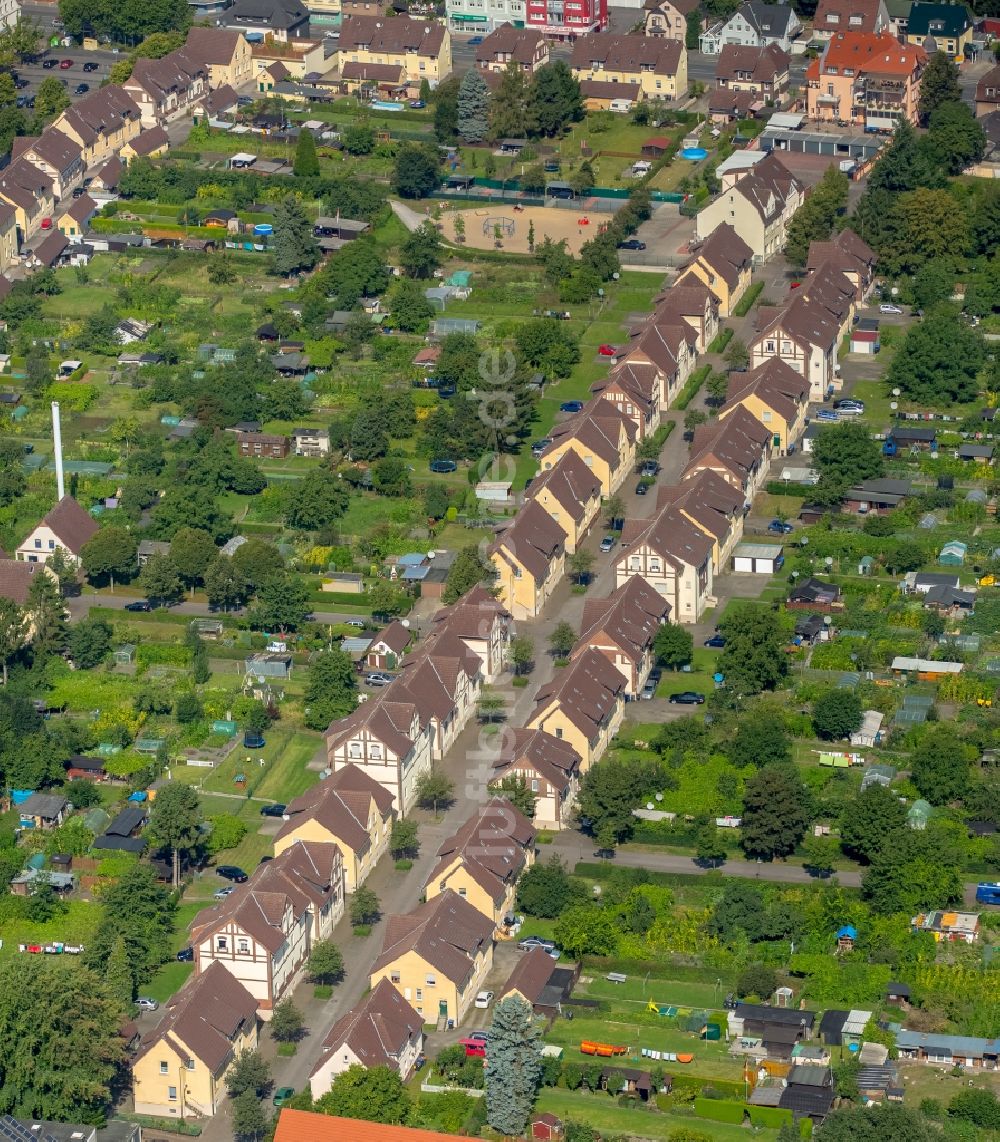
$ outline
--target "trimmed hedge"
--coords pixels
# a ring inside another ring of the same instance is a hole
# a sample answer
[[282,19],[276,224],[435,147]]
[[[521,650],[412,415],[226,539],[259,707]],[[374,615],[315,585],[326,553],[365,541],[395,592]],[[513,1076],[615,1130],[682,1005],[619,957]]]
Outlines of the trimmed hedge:
[[764,282],[756,282],[747,291],[741,300],[733,309],[733,315],[739,317],[745,316],[764,289]]
[[792,1123],[793,1119],[793,1112],[787,1108],[748,1105],[747,1109],[749,1114],[751,1125],[779,1129],[784,1125]]
[[800,496],[807,499],[815,492],[815,486],[794,482],[770,481],[764,486],[769,495],[783,495]]
[[720,331],[707,348],[707,352],[712,353],[722,353],[734,335],[734,331],[732,327],[726,326]]
[[742,1125],[747,1107],[744,1103],[726,1100],[719,1100],[699,1097],[694,1100],[694,1108],[696,1116],[720,1122],[736,1125]]
[[683,387],[673,406],[677,410],[685,410],[698,393],[711,371],[711,366],[706,364],[693,372]]

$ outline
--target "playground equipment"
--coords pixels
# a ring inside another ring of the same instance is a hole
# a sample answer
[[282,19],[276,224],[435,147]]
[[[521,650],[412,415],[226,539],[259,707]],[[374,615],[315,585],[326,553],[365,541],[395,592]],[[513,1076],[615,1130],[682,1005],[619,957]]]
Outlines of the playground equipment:
[[678,1011],[677,1006],[657,1004],[652,998],[647,1005],[647,1011],[658,1015],[672,1018],[676,1016]]
[[513,236],[515,232],[515,221],[505,216],[488,216],[483,219],[482,230],[483,235],[495,233],[495,227],[500,227],[501,234],[507,237]]
[[598,1042],[588,1041],[582,1041],[580,1044],[580,1049],[583,1054],[599,1057],[609,1057],[622,1056],[627,1054],[628,1050],[627,1046],[621,1046]]

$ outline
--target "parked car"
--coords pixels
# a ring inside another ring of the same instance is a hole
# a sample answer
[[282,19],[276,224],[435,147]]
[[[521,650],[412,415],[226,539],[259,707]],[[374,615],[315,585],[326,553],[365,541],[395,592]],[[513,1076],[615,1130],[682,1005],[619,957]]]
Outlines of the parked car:
[[146,997],[139,997],[136,1001],[137,1007],[142,1011],[156,1011],[160,1004],[154,999]]
[[272,1102],[275,1108],[281,1108],[287,1100],[293,1097],[295,1091],[293,1087],[286,1086],[278,1088],[273,1097]]
[[276,804],[266,805],[261,808],[260,815],[267,817],[283,817],[287,807],[285,804],[277,803]]
[[783,535],[789,534],[794,530],[791,524],[776,518],[768,523],[767,531],[772,534]]
[[724,648],[726,644],[726,638],[717,632],[703,642],[705,647],[719,649]]
[[489,1033],[485,1031],[474,1031],[469,1034],[468,1039],[484,1043],[488,1042],[489,1037]]
[[534,442],[531,446],[532,457],[539,458],[547,447],[552,443],[552,439],[547,437],[546,437]]
[[640,481],[636,488],[636,496],[644,496],[648,494],[650,484]]
[[247,881],[248,876],[240,867],[232,865],[219,865],[216,869],[217,875],[222,877],[235,883],[243,883]]
[[839,413],[832,409],[820,408],[816,414],[816,418],[818,421],[829,422],[839,421]]
[[600,551],[604,553],[610,552],[617,542],[617,537],[613,535],[606,535],[600,545]]
[[584,406],[582,401],[576,400],[560,403],[559,411],[565,413],[576,413],[581,412]]
[[80,82],[74,89],[74,94],[78,95],[82,95],[87,93],[90,89],[88,83]]
[[88,61],[83,64],[83,71],[87,73],[93,73],[99,71],[99,66],[96,62]]
[[48,58],[42,61],[42,65],[43,69],[49,70],[59,66],[59,60]]
[[630,238],[618,244],[618,248],[622,250],[626,250],[641,251],[646,249],[646,244],[640,240],[635,238]]
[[124,609],[129,612],[145,613],[150,612],[154,609],[151,603],[147,600],[141,600],[126,604]]
[[594,855],[599,858],[605,860],[614,859],[616,855],[616,850],[613,848],[600,848],[595,851]]
[[15,80],[15,90],[23,90],[30,86],[30,81],[19,75]]
[[673,694],[669,698],[669,702],[673,704],[704,704],[705,700],[705,696],[700,693],[692,691],[685,691]]
[[87,193],[86,187],[79,186],[73,189],[72,196],[73,199],[77,199],[81,197]]
[[555,942],[538,936],[532,935],[524,938],[518,942],[517,947],[519,951],[528,951],[534,948],[540,948],[548,952],[550,952],[556,948]]
[[657,461],[653,460],[643,460],[638,467],[638,472],[641,476],[655,478],[661,470],[661,467]]
[[431,472],[438,474],[445,474],[457,471],[457,463],[452,460],[440,459],[431,461],[429,467]]
[[482,1009],[487,1009],[494,998],[494,992],[490,991],[479,991],[475,998],[474,1004],[475,1008]]
[[228,886],[219,889],[213,893],[213,898],[220,901],[225,899],[235,891],[234,886]]
[[847,398],[835,402],[833,406],[836,411],[842,415],[859,415],[864,413],[865,407],[863,401]]
[[655,697],[657,686],[657,682],[650,678],[645,683],[640,694],[640,700],[650,700]]
[[602,356],[612,357],[616,356],[618,351],[616,347],[613,345],[605,343],[600,345],[598,348],[598,354]]
[[71,59],[62,59],[59,64],[59,68],[62,70],[67,70],[73,67],[74,61]]
[[897,315],[902,314],[902,308],[892,303],[882,303],[879,307],[879,313],[886,314]]
[[422,109],[426,108],[426,101],[419,99],[414,99],[409,101],[409,107],[412,109]]
[[376,687],[380,687],[388,685],[394,681],[394,676],[380,672],[373,672],[365,675],[364,680],[367,685]]
[[176,954],[176,960],[179,962],[193,962],[194,958],[194,952],[192,947],[189,946],[180,950]]

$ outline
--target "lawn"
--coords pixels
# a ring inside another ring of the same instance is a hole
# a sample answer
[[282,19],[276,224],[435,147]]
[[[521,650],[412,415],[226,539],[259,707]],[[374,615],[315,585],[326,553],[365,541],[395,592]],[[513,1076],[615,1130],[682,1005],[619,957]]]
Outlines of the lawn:
[[[18,944],[49,944],[60,941],[65,944],[84,945],[91,941],[100,918],[100,907],[95,903],[84,900],[71,900],[66,902],[66,912],[43,923],[32,922],[25,919],[12,919],[4,923],[0,929],[2,940],[1,956],[18,955]],[[75,962],[76,956],[69,959]]]
[[[713,648],[695,647],[690,671],[665,671],[656,692],[657,697],[666,697],[683,691],[692,690],[707,694],[714,689],[713,676],[716,670],[716,664],[720,651]],[[690,712],[699,712],[693,706]]]
[[671,1004],[677,1006],[717,1007],[724,997],[727,989],[715,984],[631,976],[623,984],[610,983],[604,976],[596,976],[584,990],[588,997],[608,999],[619,1005],[635,1004],[637,1010],[642,1010],[651,998],[659,1004]]

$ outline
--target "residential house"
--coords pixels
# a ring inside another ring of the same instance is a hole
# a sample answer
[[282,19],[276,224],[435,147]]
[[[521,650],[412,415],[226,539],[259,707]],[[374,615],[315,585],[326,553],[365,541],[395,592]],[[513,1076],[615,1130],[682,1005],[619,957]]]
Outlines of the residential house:
[[[91,92],[74,102],[51,125],[80,144],[85,169],[112,161],[118,163],[117,155],[125,144],[137,137],[141,129],[141,111],[135,99],[117,85],[107,85]],[[106,191],[117,186],[120,169],[119,165],[109,188],[107,168],[102,169],[92,186]]]
[[387,920],[382,949],[371,968],[370,981],[373,990],[382,979],[387,979],[427,1022],[460,1026],[493,965],[495,922],[448,888],[406,915],[391,915]]
[[213,91],[227,86],[236,89],[250,82],[253,76],[252,56],[249,43],[240,31],[219,27],[208,27],[196,26],[189,29],[184,47],[189,58],[207,70],[209,85]]
[[241,456],[248,457],[283,458],[288,455],[289,447],[288,438],[282,435],[257,432],[236,432],[238,451]]
[[168,123],[191,114],[198,109],[209,90],[208,66],[193,60],[182,47],[157,60],[137,58],[130,77],[121,87],[138,104],[142,127],[164,126]]
[[[260,81],[269,74],[272,81],[266,90],[273,90],[276,83],[287,81],[292,82],[303,81],[307,75],[316,76],[326,73],[333,63],[334,57],[327,58],[325,45],[330,42],[322,39],[300,37],[284,40],[268,32],[262,41],[256,41],[251,44],[252,65],[258,84],[258,90],[263,90]],[[284,121],[280,116],[275,119],[257,117],[254,122],[267,133],[284,125]],[[261,172],[261,164],[259,158],[254,169]]]
[[599,651],[588,647],[539,689],[535,697],[535,707],[527,723],[527,728],[542,730],[560,740],[566,741],[581,757],[580,771],[583,775],[602,757],[622,721],[624,706],[625,680],[621,672]]
[[527,0],[525,19],[527,27],[540,30],[550,39],[560,42],[572,42],[577,36],[597,32],[607,27],[609,21],[607,0],[580,0],[571,7],[560,11],[546,0]]
[[654,663],[653,643],[660,626],[670,620],[671,607],[662,595],[638,574],[630,577],[607,598],[585,600],[581,624],[581,635],[572,653],[574,659],[591,647],[605,656],[625,678],[625,699],[637,698]]
[[372,1067],[387,1067],[407,1081],[423,1051],[423,1018],[387,979],[383,979],[351,1010],[337,1020],[324,1039],[321,1055],[311,1073],[309,1081],[313,1098],[318,1099],[329,1090],[334,1078],[352,1066]]
[[689,461],[682,473],[682,482],[705,470],[713,470],[744,495],[746,503],[751,503],[765,480],[773,446],[772,432],[742,406],[722,420],[702,425],[696,429],[690,451]]
[[728,20],[715,23],[702,33],[699,40],[700,49],[704,54],[719,55],[727,44],[733,44],[754,47],[763,47],[773,43],[786,52],[790,52],[792,43],[802,30],[801,22],[790,5],[765,3],[761,0],[746,0]]
[[689,322],[665,315],[661,318],[654,312],[647,321],[633,331],[631,337],[618,351],[617,362],[609,375],[616,379],[623,373],[630,375],[624,379],[638,392],[659,390],[660,412],[667,410],[676,398],[694,367],[696,356],[697,337]]
[[329,430],[311,427],[298,427],[292,431],[292,447],[295,455],[319,458],[329,454],[330,450]]
[[420,644],[414,654],[405,659],[392,690],[393,701],[411,700],[420,712],[422,720],[431,728],[432,758],[442,759],[475,710],[482,683],[481,660],[460,638],[445,627],[437,630]]
[[721,575],[733,550],[743,537],[744,521],[747,503],[741,490],[722,477],[718,472],[705,467],[677,485],[659,487],[657,491],[657,512],[671,506],[712,540],[712,562],[714,575]]
[[98,531],[98,523],[68,494],[55,506],[29,534],[16,549],[16,559],[30,563],[45,563],[57,548],[61,550],[69,563],[79,565],[82,546]]
[[592,384],[590,390],[596,398],[608,401],[620,412],[631,419],[635,425],[638,440],[643,440],[655,433],[660,425],[660,386],[655,370],[651,368],[630,368],[617,370]]
[[602,480],[575,450],[567,449],[553,465],[534,478],[525,492],[527,498],[542,507],[545,511],[566,534],[565,549],[567,554],[573,554],[578,548],[598,514],[601,502]]
[[451,891],[491,919],[496,929],[505,929],[514,909],[516,881],[535,861],[535,828],[506,797],[494,797],[472,815],[438,850],[436,864],[425,882],[424,893],[428,901],[447,891]]
[[328,764],[333,773],[351,764],[360,768],[393,796],[397,813],[404,817],[415,803],[417,782],[431,768],[433,728],[410,699],[397,701],[390,693],[391,689],[361,704],[345,718],[331,724],[325,734]]
[[844,229],[829,241],[814,241],[810,244],[806,269],[811,272],[827,265],[837,270],[853,284],[858,304],[863,303],[868,297],[874,284],[877,255],[853,230]]
[[1000,64],[997,64],[983,75],[977,83],[975,95],[975,113],[977,117],[984,117],[1000,109]]
[[121,158],[129,165],[134,159],[139,158],[153,159],[161,157],[169,150],[170,141],[166,129],[161,126],[155,126],[142,131],[138,135],[123,146],[120,153]]
[[821,122],[849,122],[871,130],[894,130],[900,121],[917,122],[920,83],[928,58],[923,46],[902,44],[889,32],[872,33],[840,30],[834,34],[806,70],[807,113],[809,118]]
[[301,978],[313,947],[329,938],[345,907],[343,862],[339,845],[298,840],[269,862],[259,866],[247,883],[236,886],[233,893],[217,904],[202,910],[193,920],[190,932],[196,972],[201,973],[218,963],[252,994],[264,1019]]
[[348,764],[286,805],[283,823],[274,840],[275,855],[280,855],[299,841],[336,845],[341,854],[346,892],[353,893],[364,882],[388,847],[394,818],[392,795],[369,774],[354,764]]
[[366,654],[366,663],[372,669],[382,671],[395,671],[399,666],[403,655],[412,640],[413,633],[398,620],[394,620],[375,635],[368,647]]
[[819,402],[841,387],[837,361],[841,328],[835,317],[819,303],[804,295],[796,297],[782,309],[758,312],[758,319],[763,325],[748,345],[752,368],[756,368],[770,358],[779,358],[809,382],[809,400]]
[[225,1076],[240,1053],[258,1048],[257,1002],[251,992],[220,964],[215,963],[191,979],[167,1003],[165,1013],[157,1025],[144,1033],[131,1065],[135,1112],[165,1120],[215,1116],[226,1097]]
[[890,16],[884,0],[819,0],[813,20],[812,40],[828,40],[840,32],[854,32],[867,34],[892,33]]
[[480,660],[483,682],[491,683],[507,667],[507,653],[512,629],[511,614],[485,587],[477,586],[460,598],[455,604],[438,608],[433,617],[434,623],[462,641]]
[[512,64],[528,77],[549,62],[549,48],[545,37],[538,30],[515,26],[508,22],[502,24],[485,37],[475,52],[476,67],[481,71],[490,74],[501,74]]
[[769,357],[748,372],[730,372],[725,404],[719,410],[719,420],[724,421],[736,408],[743,408],[773,434],[772,445],[776,455],[787,455],[804,431],[810,396],[810,383],[785,361],[778,357]]
[[453,1142],[454,1136],[436,1132],[395,1125],[385,1125],[318,1113],[294,1110],[285,1107],[279,1112],[274,1142],[343,1142],[346,1138],[354,1142]]
[[749,46],[730,44],[724,46],[715,69],[716,89],[752,95],[759,110],[766,105],[780,105],[788,89],[790,55],[776,44],[772,43],[765,46]]
[[551,429],[552,442],[542,453],[540,464],[542,472],[550,470],[567,451],[574,451],[601,482],[601,494],[606,497],[613,495],[634,469],[637,431],[634,420],[613,403],[602,400],[593,400],[588,402],[584,409]]
[[936,49],[944,52],[950,57],[962,63],[974,35],[974,18],[964,3],[930,2],[917,1],[911,6],[906,33],[906,43],[924,47],[926,40],[932,40]]
[[521,778],[535,797],[535,808],[532,822],[537,829],[557,830],[573,826],[572,812],[579,792],[581,757],[571,744],[541,730],[520,728],[502,732],[500,742],[500,755],[495,759],[491,784],[496,784],[509,776]]
[[846,491],[843,511],[851,513],[860,514],[886,514],[900,506],[912,492],[912,486],[909,480],[879,478],[873,478],[862,481]]
[[245,34],[258,33],[280,43],[293,42],[308,35],[310,14],[307,8],[298,0],[236,0],[220,17],[219,23],[227,29],[240,31]]
[[[553,993],[559,991],[558,983],[553,983],[553,979],[560,971],[555,961],[541,948],[533,948],[519,956],[514,968],[499,994],[497,1002],[512,996],[519,998],[528,1004],[537,1015],[550,1016],[559,1012],[559,1001]],[[562,1130],[552,1138],[562,1138]],[[539,1138],[538,1134],[533,1132],[532,1137]]]
[[566,532],[535,499],[526,502],[517,515],[512,525],[500,534],[487,551],[497,577],[498,598],[515,620],[536,617],[565,573]]
[[648,37],[662,37],[686,43],[689,19],[697,14],[699,29],[703,22],[700,17],[700,5],[698,0],[646,0],[643,6],[644,14],[643,32]]
[[605,32],[580,37],[574,42],[571,64],[574,77],[581,82],[595,81],[602,84],[620,84],[638,88],[638,99],[673,100],[681,97],[687,93],[687,53],[683,40],[661,37],[650,37],[640,34],[614,35]]
[[0,200],[0,275],[4,275],[17,261],[19,246],[18,233],[17,212],[14,206],[6,201]]
[[698,238],[707,239],[720,224],[729,223],[752,250],[755,265],[768,261],[784,247],[788,222],[804,200],[804,184],[786,168],[773,151],[758,162],[696,216],[696,233]]
[[718,300],[720,318],[730,317],[751,283],[753,260],[753,251],[728,222],[722,222],[697,247],[692,259],[685,266],[687,276],[694,275],[701,279],[712,291]]
[[950,910],[936,910],[914,916],[911,922],[911,927],[914,931],[931,933],[936,942],[963,942],[969,944],[975,943],[980,935],[979,922],[980,918],[978,913],[967,913]]
[[21,247],[40,230],[45,219],[51,219],[55,207],[52,180],[24,158],[14,161],[0,172],[0,200],[14,208],[18,239]]
[[51,181],[54,198],[66,198],[82,180],[86,170],[80,144],[57,128],[49,127],[38,137],[15,137],[12,143],[11,160],[16,161],[21,158],[30,163]]
[[70,199],[57,224],[59,231],[68,239],[73,242],[81,242],[89,230],[89,224],[92,217],[97,213],[98,207],[89,194],[84,194],[79,197]]
[[33,249],[25,251],[25,263],[30,269],[51,268],[60,262],[69,245],[69,241],[57,228],[44,232],[44,236],[38,235]]
[[652,320],[652,324],[663,323],[669,324],[678,319],[689,325],[695,334],[696,352],[705,352],[719,331],[719,301],[708,286],[703,283],[697,275],[684,274],[671,288],[656,298],[656,307]]
[[402,79],[408,84],[419,85],[425,78],[433,88],[449,75],[452,69],[450,33],[444,25],[432,21],[418,20],[402,14],[388,20],[379,16],[347,16],[341,24],[338,57],[341,73],[348,63],[356,65],[385,65],[401,69]]

